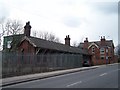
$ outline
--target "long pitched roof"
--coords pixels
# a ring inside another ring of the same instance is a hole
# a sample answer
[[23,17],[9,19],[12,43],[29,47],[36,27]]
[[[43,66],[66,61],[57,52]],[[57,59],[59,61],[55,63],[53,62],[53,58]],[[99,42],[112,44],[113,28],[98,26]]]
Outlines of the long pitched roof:
[[88,54],[87,50],[84,50],[81,48],[74,47],[63,44],[50,41],[38,38],[34,37],[27,37],[25,36],[22,40],[21,42],[25,40],[27,40],[35,47],[45,48],[48,49],[60,51],[73,53],[82,54]]

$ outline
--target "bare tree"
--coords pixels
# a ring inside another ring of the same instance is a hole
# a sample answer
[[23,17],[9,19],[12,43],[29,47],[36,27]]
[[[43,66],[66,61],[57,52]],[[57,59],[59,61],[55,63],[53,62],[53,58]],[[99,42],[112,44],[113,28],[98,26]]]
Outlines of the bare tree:
[[119,56],[118,57],[118,61],[120,64],[120,44],[118,44],[115,48],[115,55]]
[[115,48],[115,54],[120,56],[120,44],[118,44]]
[[19,34],[23,33],[23,25],[21,21],[17,20],[12,20],[8,19],[8,20],[5,21],[7,22],[3,22],[1,19],[0,22],[1,20],[0,25],[1,30],[2,28],[1,32],[2,30],[1,34],[3,36],[4,35],[8,35],[6,36],[10,35]]
[[47,32],[43,32],[39,31],[40,32],[36,31],[33,31],[33,36],[38,37],[42,39],[45,39],[46,40],[55,42],[60,43],[61,42],[59,38],[57,37],[52,33]]
[[23,33],[23,23],[22,25],[21,21],[17,20],[8,20],[5,24],[5,28],[7,35],[12,35],[19,34]]
[[1,47],[2,37],[5,35],[9,36],[8,35],[22,34],[23,32],[23,25],[21,21],[17,20],[11,20],[9,19],[5,20],[5,18],[1,18],[0,21],[0,32],[1,30],[0,35],[0,45]]
[[61,42],[60,39],[53,34],[50,33],[49,36],[48,40],[51,41],[60,43]]
[[5,32],[4,25],[5,17],[1,17],[3,18],[0,18],[0,51],[2,48],[2,37],[4,36]]
[[75,40],[73,43],[74,48],[75,47],[78,47],[79,46]]
[[37,37],[37,31],[33,30],[35,31],[32,31],[32,35],[35,37]]
[[1,30],[0,34],[0,38],[4,35],[5,31],[4,26],[5,17],[1,17],[3,18],[0,18],[0,32]]
[[49,40],[49,36],[48,32],[44,32],[40,33],[41,38],[46,39],[44,40]]

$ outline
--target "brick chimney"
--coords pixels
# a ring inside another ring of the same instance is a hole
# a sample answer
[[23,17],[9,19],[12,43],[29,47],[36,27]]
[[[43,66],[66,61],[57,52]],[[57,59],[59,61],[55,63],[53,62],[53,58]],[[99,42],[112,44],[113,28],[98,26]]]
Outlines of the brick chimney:
[[70,38],[68,34],[65,39],[65,45],[71,46],[70,45]]
[[88,43],[88,39],[87,37],[84,41],[84,48],[86,48],[87,49],[89,45]]
[[101,35],[101,45],[104,46],[106,41],[105,36],[102,37]]
[[31,31],[31,26],[29,21],[25,23],[27,24],[24,26],[24,32],[25,36],[28,36],[29,38]]

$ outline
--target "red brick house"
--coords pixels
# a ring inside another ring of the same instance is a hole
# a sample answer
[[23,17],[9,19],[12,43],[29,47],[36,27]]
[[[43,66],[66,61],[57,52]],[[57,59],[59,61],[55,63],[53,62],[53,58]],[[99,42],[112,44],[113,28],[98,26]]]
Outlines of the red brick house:
[[[75,60],[77,64],[75,65],[79,64],[79,66],[82,66],[82,61],[85,59],[90,60],[91,58],[91,54],[90,56],[87,50],[82,50],[82,48],[78,48],[76,47],[70,46],[70,37],[68,34],[65,38],[65,44],[58,43],[42,39],[34,37],[31,37],[30,35],[31,27],[29,21],[24,28],[24,35],[25,35],[19,43],[17,47],[18,47],[18,52],[24,55],[29,54],[33,54],[28,58],[33,59],[33,55],[56,55],[54,54],[63,55],[67,55],[65,54],[72,56],[72,55],[75,56],[77,55],[81,57],[79,59],[78,57],[78,61],[77,63],[77,59],[75,59],[74,57],[74,62]],[[45,59],[44,60],[45,62]]]
[[78,48],[76,47],[70,46],[70,38],[68,34],[65,39],[65,44],[58,43],[51,41],[46,40],[39,38],[30,36],[31,27],[29,22],[27,22],[24,28],[24,34],[23,38],[22,38],[17,46],[18,48],[18,52],[24,53],[25,55],[25,53],[28,54],[28,53],[33,54],[39,54],[37,53],[41,54],[45,54],[49,53],[50,54],[58,53],[62,53],[77,54],[83,54],[88,55],[88,52],[85,50],[80,49],[82,48]]
[[[55,54],[64,55],[62,54],[78,55],[80,56],[79,61],[80,59],[81,63],[85,61],[89,61],[91,65],[106,64],[115,62],[114,55],[114,45],[112,40],[106,40],[105,37],[101,37],[100,41],[89,42],[87,37],[86,40],[85,39],[84,43],[80,43],[80,47],[79,48],[77,47],[70,46],[70,37],[68,34],[65,38],[65,44],[58,43],[50,41],[49,41],[42,39],[30,36],[31,29],[30,22],[27,22],[24,28],[24,34],[18,35],[13,35],[4,37],[3,53],[4,52],[12,52],[19,53],[23,55],[28,54],[33,54],[30,56],[34,55],[38,55],[45,54],[43,55],[51,54],[49,55]],[[32,59],[33,59],[33,57],[29,57]]]
[[106,64],[115,62],[114,59],[114,45],[112,40],[106,40],[105,37],[101,37],[100,41],[89,42],[87,37],[85,41],[84,39],[84,43],[81,43],[80,46],[84,49],[88,49],[89,54],[93,55],[92,56],[91,64],[96,65],[102,64]]
[[[35,37],[30,36],[31,28],[30,22],[27,22],[25,26],[24,27],[24,34],[14,35],[12,35],[4,37],[4,45],[3,50],[4,54],[2,54],[3,56],[3,63],[5,70],[4,69],[4,74],[8,73],[8,71],[5,71],[9,69],[10,67],[12,71],[9,71],[11,74],[11,72],[15,73],[17,72],[21,72],[21,74],[26,73],[32,73],[44,72],[54,70],[71,68],[75,68],[82,67],[82,62],[84,59],[87,60],[91,60],[91,54],[90,56],[87,50],[83,50],[82,48],[74,47],[70,45],[70,37],[68,34],[65,38],[65,44],[53,42],[54,41],[50,41]],[[11,63],[6,63],[9,62]]]

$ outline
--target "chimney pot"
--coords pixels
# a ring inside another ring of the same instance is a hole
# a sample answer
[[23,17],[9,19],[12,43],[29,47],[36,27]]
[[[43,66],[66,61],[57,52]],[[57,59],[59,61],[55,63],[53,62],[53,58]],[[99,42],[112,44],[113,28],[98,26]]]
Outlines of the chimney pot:
[[101,35],[101,45],[104,46],[105,44],[105,40],[106,42],[105,37],[105,36],[102,37]]
[[24,33],[26,36],[30,36],[31,28],[30,21],[26,22],[26,25],[24,27]]
[[69,34],[68,37],[69,39]]
[[85,38],[84,42],[88,42],[88,38],[86,36],[86,40]]
[[69,38],[67,36],[66,34],[66,38]]
[[87,50],[88,46],[88,38],[86,36],[86,39],[84,41],[84,48],[86,48]]
[[71,46],[70,45],[70,38],[68,34],[65,39],[65,45]]

